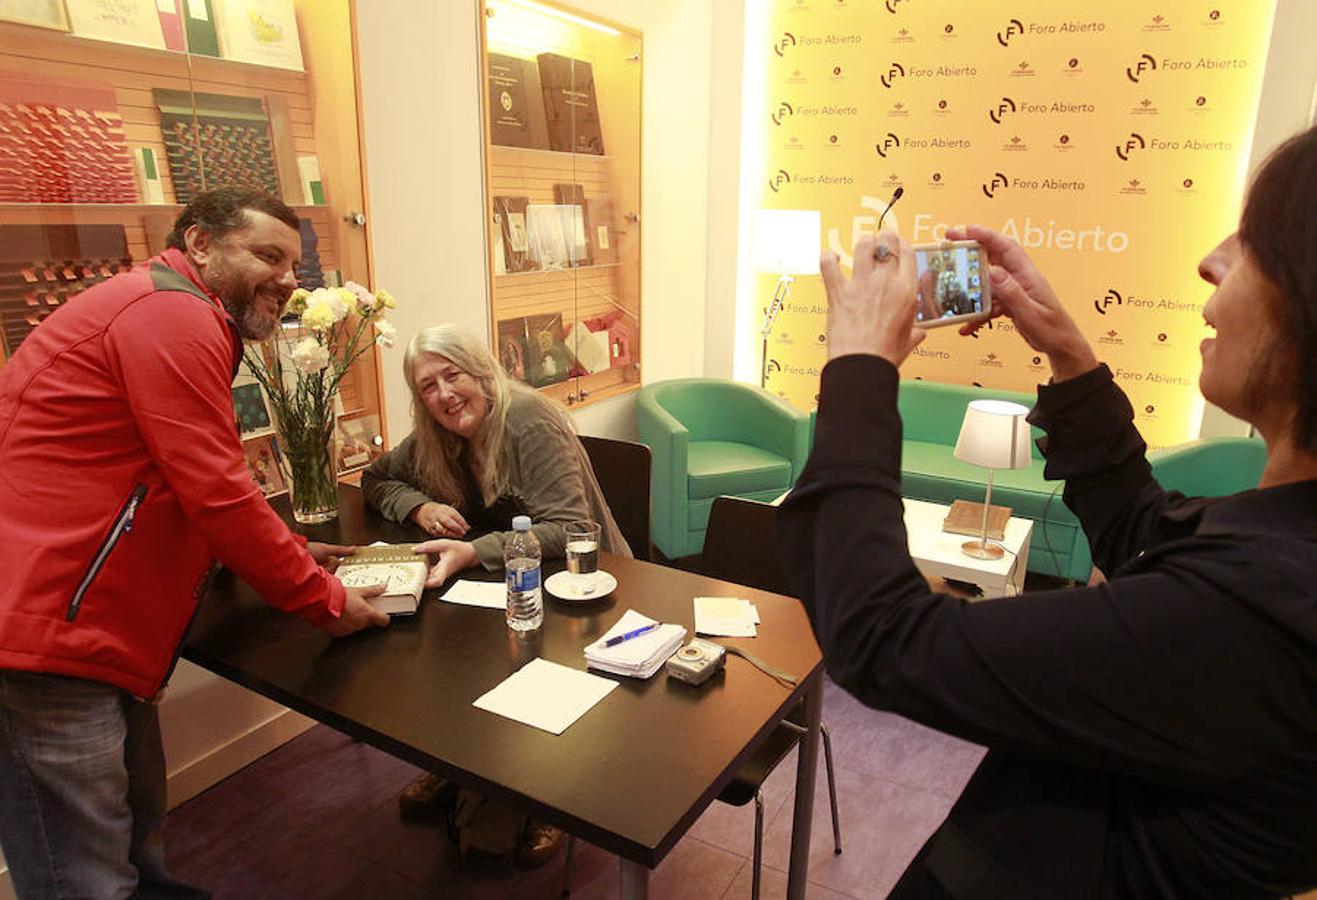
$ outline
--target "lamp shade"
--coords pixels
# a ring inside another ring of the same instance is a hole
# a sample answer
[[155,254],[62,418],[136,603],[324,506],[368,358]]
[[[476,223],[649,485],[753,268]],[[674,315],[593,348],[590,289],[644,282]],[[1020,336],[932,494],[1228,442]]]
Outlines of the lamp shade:
[[1026,468],[1031,462],[1031,439],[1030,426],[1026,419],[1029,409],[1021,404],[999,400],[983,399],[971,401],[968,405],[954,452],[955,458],[973,464],[994,469],[1013,469]]
[[759,209],[756,221],[753,260],[757,272],[778,275],[818,275],[821,237],[821,213],[817,210],[789,210]]

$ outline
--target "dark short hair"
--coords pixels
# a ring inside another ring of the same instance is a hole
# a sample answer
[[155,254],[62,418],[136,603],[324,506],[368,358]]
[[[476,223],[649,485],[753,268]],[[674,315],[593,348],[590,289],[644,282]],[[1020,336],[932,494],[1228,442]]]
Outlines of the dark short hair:
[[1317,126],[1287,140],[1270,156],[1259,171],[1249,192],[1238,234],[1265,277],[1276,287],[1279,295],[1279,328],[1296,367],[1294,388],[1298,409],[1294,439],[1309,452],[1317,452],[1317,206]]
[[267,214],[287,225],[295,231],[300,229],[299,218],[292,208],[276,197],[261,190],[242,187],[222,187],[199,194],[192,199],[179,215],[166,242],[168,247],[182,250],[186,249],[184,234],[194,223],[216,239],[247,225],[245,211],[252,210]]

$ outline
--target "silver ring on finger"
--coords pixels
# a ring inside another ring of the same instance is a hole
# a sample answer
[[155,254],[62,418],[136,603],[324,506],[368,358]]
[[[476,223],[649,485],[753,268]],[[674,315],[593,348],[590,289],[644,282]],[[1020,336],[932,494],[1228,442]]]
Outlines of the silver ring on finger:
[[875,248],[873,256],[875,261],[881,264],[895,258],[897,254],[884,244],[880,244]]

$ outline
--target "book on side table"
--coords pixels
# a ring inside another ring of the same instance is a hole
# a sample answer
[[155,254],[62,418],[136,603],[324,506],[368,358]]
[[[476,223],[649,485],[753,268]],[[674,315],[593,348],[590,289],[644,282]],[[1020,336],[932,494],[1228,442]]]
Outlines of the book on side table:
[[369,600],[373,607],[392,616],[414,615],[418,609],[428,571],[427,558],[414,552],[413,544],[377,544],[360,548],[354,555],[343,560],[335,573],[346,587],[360,588],[385,585],[384,593]]
[[[979,537],[982,533],[983,525],[983,504],[964,500],[955,500],[951,505],[942,527],[943,532]],[[1012,511],[1010,507],[992,505],[989,511],[986,535],[988,539],[1000,541],[1004,539],[1005,529]]]

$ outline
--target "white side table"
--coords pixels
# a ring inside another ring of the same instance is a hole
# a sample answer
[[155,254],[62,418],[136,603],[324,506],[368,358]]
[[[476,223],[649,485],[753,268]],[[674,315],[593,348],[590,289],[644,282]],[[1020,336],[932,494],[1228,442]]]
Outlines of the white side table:
[[1006,554],[998,560],[980,560],[964,554],[960,546],[973,537],[942,532],[942,524],[951,507],[946,505],[903,498],[905,523],[910,553],[917,567],[924,573],[975,584],[983,589],[983,599],[1022,593],[1033,522],[1028,519],[1010,517],[1006,526],[1003,540],[993,542],[1005,548]]

